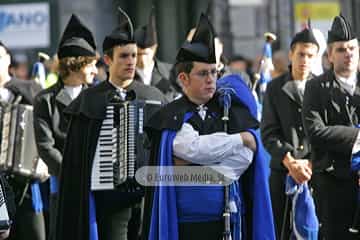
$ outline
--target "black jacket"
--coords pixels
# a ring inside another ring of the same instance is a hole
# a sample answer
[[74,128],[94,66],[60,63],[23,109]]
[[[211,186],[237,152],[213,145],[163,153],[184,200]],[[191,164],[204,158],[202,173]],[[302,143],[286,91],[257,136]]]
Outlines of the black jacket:
[[36,97],[34,101],[34,127],[37,147],[39,154],[42,159],[48,166],[50,174],[58,177],[61,166],[62,158],[62,153],[64,146],[68,124],[68,120],[63,113],[64,109],[69,105],[72,100],[64,88],[62,81],[59,81],[51,87],[40,92]]
[[302,111],[303,97],[299,92],[291,76],[291,72],[289,72],[272,80],[269,84],[264,98],[263,109],[261,124],[261,137],[265,147],[271,156],[271,169],[285,170],[282,161],[288,151],[296,158],[299,159],[310,158],[310,146],[305,134],[302,119]]
[[322,171],[326,170],[339,177],[347,178],[351,176],[350,165],[352,154],[352,149],[359,131],[360,130],[353,126],[359,123],[360,109],[360,75],[357,76],[358,80],[355,92],[353,96],[349,94],[343,89],[335,78],[334,71],[330,70],[315,78],[307,83],[304,96],[303,111],[303,117],[305,129],[312,146],[312,153],[313,167],[314,171]]

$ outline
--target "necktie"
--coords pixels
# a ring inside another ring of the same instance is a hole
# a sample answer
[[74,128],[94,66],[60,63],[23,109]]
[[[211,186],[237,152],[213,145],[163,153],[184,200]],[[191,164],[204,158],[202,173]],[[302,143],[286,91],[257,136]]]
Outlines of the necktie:
[[203,105],[199,105],[197,108],[198,113],[199,115],[202,119],[203,121],[205,118],[207,109],[208,109],[207,107]]

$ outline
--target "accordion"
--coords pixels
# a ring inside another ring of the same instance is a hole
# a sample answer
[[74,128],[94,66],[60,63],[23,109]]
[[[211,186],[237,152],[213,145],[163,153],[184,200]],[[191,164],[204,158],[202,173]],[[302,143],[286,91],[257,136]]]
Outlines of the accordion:
[[33,178],[40,178],[42,173],[47,171],[47,165],[39,158],[36,146],[34,133],[33,120],[33,107],[29,105],[15,104],[17,105],[3,104],[0,108],[0,125],[1,133],[0,156],[0,169],[10,173]]
[[161,103],[157,101],[143,101],[135,100],[133,101],[125,101],[111,102],[106,109],[106,116],[102,124],[98,140],[92,167],[91,180],[91,190],[115,190],[130,192],[138,190],[139,186],[135,180],[135,173],[138,168],[145,165],[148,160],[148,150],[143,146],[146,140],[146,136],[143,130],[144,124],[161,106]]

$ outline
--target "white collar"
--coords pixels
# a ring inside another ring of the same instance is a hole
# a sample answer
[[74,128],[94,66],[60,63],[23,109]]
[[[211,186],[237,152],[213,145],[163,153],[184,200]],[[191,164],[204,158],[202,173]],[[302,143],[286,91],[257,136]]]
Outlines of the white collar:
[[356,72],[351,75],[351,76],[347,78],[343,77],[340,76],[335,73],[335,76],[336,78],[339,82],[341,86],[342,87],[349,93],[352,95],[353,95],[356,88],[357,80],[357,74]]
[[138,74],[140,75],[145,85],[150,85],[151,83],[152,73],[155,65],[155,61],[151,61],[153,62],[148,66],[142,69],[138,68],[137,69]]
[[126,98],[126,91],[125,89],[118,86],[109,80],[109,83],[116,88],[117,91],[120,95],[123,100]]
[[64,85],[64,88],[65,90],[69,95],[72,100],[76,98],[80,93],[82,89],[82,85],[74,86]]

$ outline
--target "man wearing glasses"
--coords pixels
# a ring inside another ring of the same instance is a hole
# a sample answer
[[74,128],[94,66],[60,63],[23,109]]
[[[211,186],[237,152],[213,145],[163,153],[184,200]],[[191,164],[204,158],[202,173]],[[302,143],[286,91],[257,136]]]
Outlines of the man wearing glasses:
[[[237,172],[237,179],[251,164],[256,145],[253,135],[243,130],[250,128],[256,128],[258,124],[257,120],[251,116],[245,107],[239,107],[241,121],[230,120],[230,124],[235,130],[233,134],[228,134],[223,131],[222,110],[219,106],[216,91],[216,84],[217,76],[213,29],[207,17],[202,15],[191,42],[184,43],[177,55],[176,71],[182,86],[184,96],[166,105],[148,125],[153,144],[151,161],[157,165],[172,165],[186,167],[190,172],[197,166],[206,166],[220,164],[230,157],[236,158],[235,163],[231,168]],[[222,238],[223,230],[224,186],[193,186],[178,186],[167,188],[155,188],[154,192],[146,195],[145,209],[152,211],[149,217],[150,229],[145,229],[144,233],[149,234],[148,239],[184,239],[189,240],[196,239],[217,240]],[[162,155],[164,145],[169,146],[171,155],[167,157]],[[157,195],[159,191],[173,191],[166,194],[167,199],[160,199],[164,194]],[[166,138],[171,135],[175,138]],[[169,130],[170,135],[166,135]],[[160,152],[160,157],[156,155]]]

